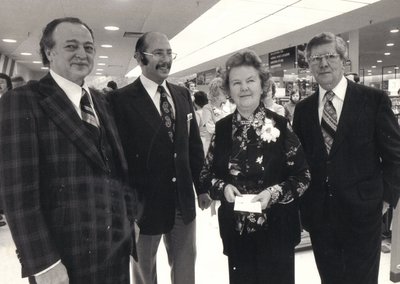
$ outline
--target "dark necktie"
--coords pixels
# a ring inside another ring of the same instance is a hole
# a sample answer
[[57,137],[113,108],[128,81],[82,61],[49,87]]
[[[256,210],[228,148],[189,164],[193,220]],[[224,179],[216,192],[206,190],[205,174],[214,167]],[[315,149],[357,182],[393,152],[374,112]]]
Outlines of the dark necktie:
[[327,152],[329,154],[331,149],[337,128],[337,115],[335,107],[333,105],[332,100],[335,94],[331,91],[327,91],[325,95],[325,102],[322,117],[321,124],[321,128],[324,139]]
[[160,94],[160,108],[161,116],[164,126],[167,128],[168,134],[172,142],[174,141],[175,121],[174,115],[173,112],[172,107],[167,98],[167,94],[165,88],[162,86],[158,86],[158,89],[157,89]]
[[95,141],[98,141],[100,137],[100,130],[92,107],[89,100],[89,95],[86,91],[86,90],[82,88],[82,95],[80,103],[81,114],[82,116],[82,120],[85,126],[87,127]]

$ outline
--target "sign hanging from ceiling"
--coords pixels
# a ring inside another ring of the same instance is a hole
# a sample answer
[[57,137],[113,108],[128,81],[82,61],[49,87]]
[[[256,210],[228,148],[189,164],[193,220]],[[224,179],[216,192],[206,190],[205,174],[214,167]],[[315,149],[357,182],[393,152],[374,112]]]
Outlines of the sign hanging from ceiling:
[[268,58],[269,66],[272,69],[288,69],[295,68],[296,56],[296,47],[294,46],[292,47],[291,47],[272,52],[268,54]]

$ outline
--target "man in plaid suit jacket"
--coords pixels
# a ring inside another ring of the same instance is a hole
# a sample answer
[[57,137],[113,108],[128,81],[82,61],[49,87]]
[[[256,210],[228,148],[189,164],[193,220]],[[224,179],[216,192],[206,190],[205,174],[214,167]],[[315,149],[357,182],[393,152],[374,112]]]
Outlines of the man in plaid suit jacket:
[[[75,18],[63,18],[52,21],[44,30],[41,43],[42,62],[50,67],[50,73],[40,80],[5,94],[0,101],[0,190],[5,212],[21,264],[23,277],[29,277],[30,283],[121,283],[129,283],[129,254],[134,251],[132,239],[133,209],[133,196],[125,185],[127,178],[127,166],[115,125],[105,101],[100,95],[86,86],[83,79],[92,71],[95,52],[92,32],[88,26]],[[81,97],[84,92],[89,93],[89,100],[100,136],[93,136],[84,122],[80,104]]]

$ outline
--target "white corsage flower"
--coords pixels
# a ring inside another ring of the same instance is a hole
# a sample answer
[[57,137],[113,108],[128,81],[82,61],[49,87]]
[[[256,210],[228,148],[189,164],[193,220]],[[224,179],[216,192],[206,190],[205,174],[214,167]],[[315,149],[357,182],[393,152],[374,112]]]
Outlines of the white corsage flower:
[[276,142],[276,140],[280,135],[280,131],[274,126],[275,124],[273,120],[266,118],[265,118],[260,132],[260,136],[263,141],[267,141],[268,143],[272,141],[272,142]]

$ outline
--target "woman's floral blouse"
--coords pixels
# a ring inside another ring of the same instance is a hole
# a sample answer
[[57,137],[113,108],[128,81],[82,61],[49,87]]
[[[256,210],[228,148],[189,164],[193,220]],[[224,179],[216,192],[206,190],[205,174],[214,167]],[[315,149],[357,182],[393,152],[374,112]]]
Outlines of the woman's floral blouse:
[[[210,193],[213,199],[224,200],[224,189],[227,184],[232,184],[243,194],[257,194],[264,190],[269,190],[271,194],[271,199],[269,207],[276,203],[286,204],[292,201],[302,195],[309,186],[310,176],[308,169],[298,170],[297,163],[303,164],[304,155],[298,155],[298,151],[301,146],[297,137],[293,132],[289,124],[286,130],[284,145],[286,160],[285,166],[288,167],[288,172],[292,173],[287,180],[267,188],[263,184],[264,167],[263,166],[263,151],[262,146],[266,143],[275,143],[276,139],[280,136],[279,130],[274,127],[274,122],[265,116],[265,109],[262,104],[255,111],[253,115],[248,119],[243,118],[237,110],[234,112],[232,121],[233,125],[232,130],[232,152],[229,163],[229,171],[228,180],[217,179],[211,169],[213,162],[215,147],[215,135],[213,135],[205,163],[200,175],[200,180],[203,185],[207,184],[211,184]],[[235,212],[236,224],[236,230],[242,233],[245,230],[250,233],[267,227],[267,218],[268,210],[264,210],[261,214],[255,213]]]

